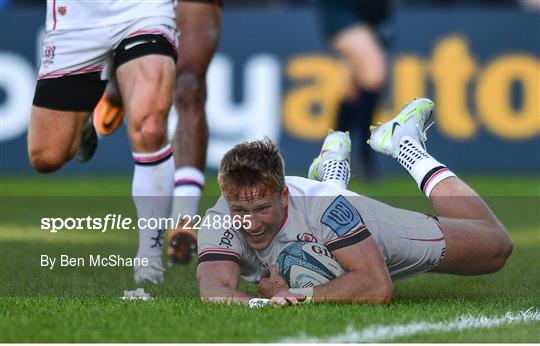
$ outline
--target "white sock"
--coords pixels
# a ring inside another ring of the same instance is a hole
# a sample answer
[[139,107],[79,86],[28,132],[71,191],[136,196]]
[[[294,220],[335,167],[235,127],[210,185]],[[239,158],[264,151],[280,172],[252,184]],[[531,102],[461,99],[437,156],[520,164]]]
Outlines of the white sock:
[[445,179],[456,175],[445,166],[436,160],[423,149],[422,146],[409,136],[403,136],[400,141],[400,150],[397,159],[400,164],[406,169],[416,182],[421,191],[429,198],[432,190],[438,183]]
[[156,220],[169,217],[172,199],[174,164],[172,156],[172,148],[170,144],[153,153],[133,153],[133,157],[135,164],[132,187],[132,195],[137,211],[138,218],[147,221],[152,220],[149,224],[139,230],[139,244],[137,257],[156,258],[161,259],[165,229],[166,225],[158,225]]
[[340,188],[345,189],[347,188],[350,178],[350,164],[348,160],[336,160],[331,159],[323,161],[323,171],[322,182],[329,183],[335,185]]
[[176,219],[179,216],[189,215],[192,219],[197,214],[199,206],[200,198],[205,181],[205,177],[203,172],[197,168],[193,167],[183,167],[176,170],[174,174],[174,197],[172,205],[172,211],[171,216]]

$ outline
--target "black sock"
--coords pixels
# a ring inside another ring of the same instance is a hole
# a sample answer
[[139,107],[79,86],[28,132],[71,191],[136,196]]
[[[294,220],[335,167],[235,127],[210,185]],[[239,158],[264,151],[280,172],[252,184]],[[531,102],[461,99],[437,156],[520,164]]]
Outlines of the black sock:
[[354,100],[343,100],[338,111],[338,130],[343,131],[349,130],[354,138],[353,144],[360,167],[361,174],[369,178],[374,177],[375,173],[374,158],[373,152],[366,143],[370,136],[369,127],[372,123],[375,110],[380,95],[380,91],[376,91],[361,90],[357,94]]
[[353,131],[355,116],[355,101],[343,100],[340,104],[338,109],[337,116],[337,131]]

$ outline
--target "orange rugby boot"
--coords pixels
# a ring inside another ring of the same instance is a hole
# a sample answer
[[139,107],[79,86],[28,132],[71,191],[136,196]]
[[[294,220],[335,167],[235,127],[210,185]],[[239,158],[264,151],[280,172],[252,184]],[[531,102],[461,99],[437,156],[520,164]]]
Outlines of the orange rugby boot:
[[107,98],[105,93],[99,101],[94,110],[93,116],[94,126],[98,135],[101,136],[106,136],[111,135],[115,131],[121,126],[124,115],[124,109],[120,106],[113,105]]
[[168,245],[167,250],[168,261],[169,265],[177,264],[186,265],[190,262],[193,256],[197,254],[197,238],[192,229],[188,225],[187,221],[183,220],[179,228],[169,230],[167,233],[167,241]]

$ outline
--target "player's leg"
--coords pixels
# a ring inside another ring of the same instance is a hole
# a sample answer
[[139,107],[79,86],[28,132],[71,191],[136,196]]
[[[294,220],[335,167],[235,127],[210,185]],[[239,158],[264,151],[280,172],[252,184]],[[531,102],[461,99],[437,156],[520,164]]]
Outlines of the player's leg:
[[176,77],[176,85],[174,102],[180,117],[174,136],[175,182],[175,196],[192,196],[189,200],[183,199],[185,203],[175,204],[173,208],[173,216],[180,215],[193,215],[197,212],[199,198],[204,181],[203,169],[205,165],[208,142],[208,128],[205,110],[205,106],[207,94],[206,79],[207,69],[219,43],[221,24],[221,8],[211,3],[179,1],[177,8],[177,24],[180,31]]
[[41,79],[37,82],[35,95],[32,108],[28,133],[28,147],[29,159],[33,167],[38,171],[44,173],[52,172],[62,167],[64,163],[70,160],[77,154],[79,161],[86,162],[93,154],[97,144],[97,139],[93,128],[88,120],[91,112],[104,89],[106,83],[100,80],[99,73],[92,73],[53,78]]
[[125,104],[126,113],[128,117],[128,134],[132,149],[136,152],[146,153],[158,151],[168,145],[167,134],[167,118],[172,102],[172,96],[174,84],[174,60],[164,55],[153,54],[143,56],[129,61],[117,67],[117,75],[120,91]]
[[82,135],[84,126],[91,113],[85,112],[67,112],[32,106],[28,135],[28,150],[29,160],[33,168],[40,173],[48,173],[53,172],[61,168],[65,162],[70,161],[76,154]]
[[[354,92],[343,100],[340,106],[338,116],[340,123],[348,124],[348,129],[353,130],[353,137],[358,136],[358,143],[364,143],[369,137],[369,126],[372,121],[386,77],[385,56],[384,50],[373,30],[367,25],[357,24],[340,32],[333,41],[333,46],[344,58],[352,75]],[[357,155],[359,166],[359,171],[364,178],[373,178],[375,174],[372,152],[365,146],[359,146]]]
[[64,163],[72,159],[75,155],[78,143],[81,137],[83,126],[89,115],[87,112],[67,112],[32,106],[30,122],[28,132],[28,152],[30,163],[35,170],[42,173],[49,173],[60,169]]
[[384,83],[386,77],[385,58],[384,50],[378,39],[372,29],[367,25],[358,24],[344,30],[337,34],[332,43],[333,48],[342,54],[349,66],[357,85],[361,88],[370,91],[375,91],[380,90]]
[[342,131],[349,130],[357,145],[355,149],[359,172],[363,177],[370,178],[375,176],[373,161],[373,154],[368,148],[357,144],[364,143],[369,137],[369,128],[384,84],[386,72],[385,59],[385,53],[378,32],[375,32],[376,25],[386,19],[388,12],[388,5],[386,1],[342,0],[344,1],[320,0],[318,3],[322,27],[333,49],[342,56],[346,66],[350,81],[347,87],[347,91],[340,103],[337,116],[338,124],[337,128]]
[[89,160],[95,151],[97,140],[93,126],[87,119],[103,92],[106,82],[100,78],[106,56],[111,52],[106,40],[91,39],[103,35],[104,28],[87,29],[59,30],[47,31],[42,44],[42,56],[31,113],[28,135],[28,148],[30,162],[35,169],[41,172],[52,172],[77,155],[77,159],[82,162]]
[[[127,116],[127,129],[135,163],[132,187],[132,193],[138,217],[145,220],[169,217],[173,180],[174,165],[172,155],[172,148],[167,139],[167,117],[171,106],[174,83],[174,57],[175,47],[163,35],[154,35],[141,35],[124,39],[116,50],[115,66],[118,85]],[[135,268],[135,281],[159,283],[163,278],[162,250],[165,225],[158,225],[154,228],[149,228],[154,225],[140,224],[137,258],[149,258],[150,266]],[[175,37],[172,33],[168,37]]]
[[445,257],[439,266],[432,271],[464,275],[474,275],[491,273],[500,270],[505,264],[512,252],[512,242],[505,228],[488,206],[477,193],[457,177],[449,177],[434,186],[429,197],[433,208],[439,220],[446,244],[446,252]]
[[504,227],[485,203],[472,189],[460,180],[447,168],[425,151],[425,126],[431,115],[434,103],[427,99],[418,99],[405,107],[395,118],[373,130],[370,142],[371,147],[375,150],[395,157],[415,180],[423,193],[431,200],[433,209],[438,217],[446,245],[445,258],[434,271],[464,275],[474,275],[494,272],[502,268],[512,251],[512,243]]
[[[207,94],[206,77],[209,64],[219,44],[221,25],[221,8],[214,0],[205,2],[179,1],[177,8],[177,25],[180,31],[177,66],[176,73],[175,106],[180,116],[175,132],[174,139],[175,181],[173,205],[171,214],[173,218],[181,217],[185,215],[193,216],[197,213],[200,199],[205,180],[204,169],[209,136],[205,110],[205,106]],[[196,242],[193,234],[180,228],[168,231],[169,245],[168,253],[171,262],[185,263],[189,262],[192,253],[196,253]]]

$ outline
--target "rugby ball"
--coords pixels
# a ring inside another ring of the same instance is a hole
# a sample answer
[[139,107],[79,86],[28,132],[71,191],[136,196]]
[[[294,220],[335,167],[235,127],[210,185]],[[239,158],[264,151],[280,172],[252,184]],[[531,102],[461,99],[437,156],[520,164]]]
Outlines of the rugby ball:
[[290,288],[300,288],[311,287],[323,284],[345,273],[345,272],[326,247],[320,244],[311,242],[294,242],[284,248],[277,257],[277,268],[278,272],[285,280]]

